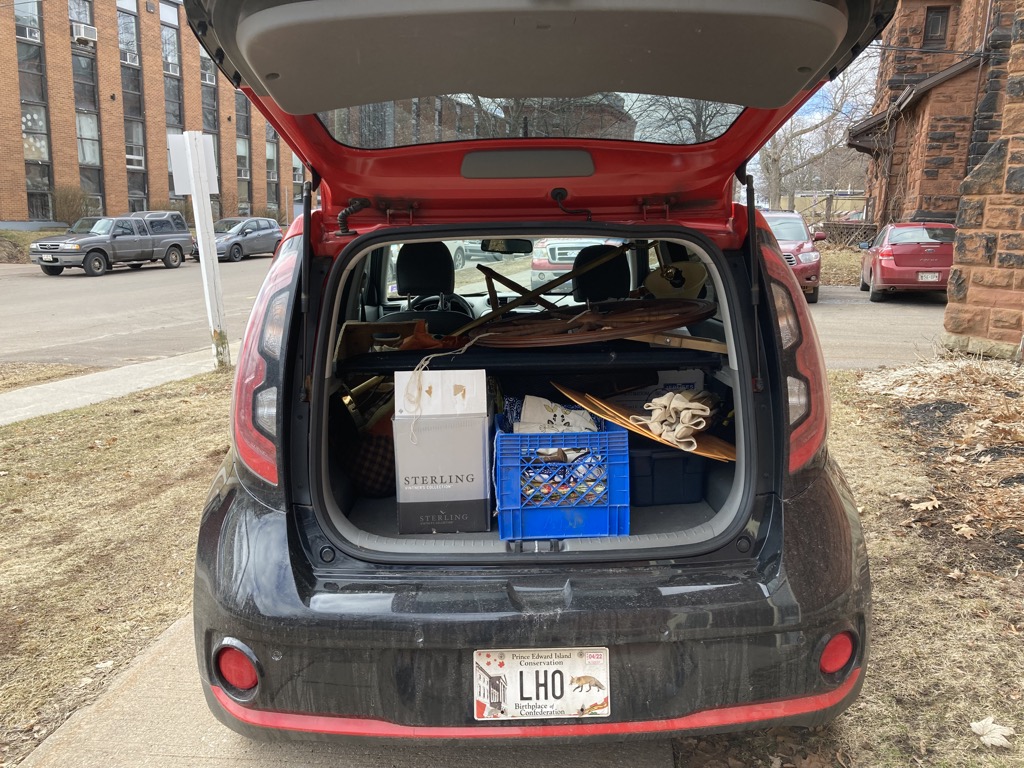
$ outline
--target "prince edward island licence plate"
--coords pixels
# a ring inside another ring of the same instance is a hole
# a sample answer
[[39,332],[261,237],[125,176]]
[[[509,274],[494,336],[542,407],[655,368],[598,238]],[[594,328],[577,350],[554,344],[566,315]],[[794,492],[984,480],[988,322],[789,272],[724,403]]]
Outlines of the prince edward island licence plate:
[[921,282],[938,282],[939,280],[940,273],[936,272],[918,272],[918,280]]
[[513,649],[480,650],[474,651],[474,712],[476,720],[608,717],[610,709],[609,650],[601,647],[579,648]]

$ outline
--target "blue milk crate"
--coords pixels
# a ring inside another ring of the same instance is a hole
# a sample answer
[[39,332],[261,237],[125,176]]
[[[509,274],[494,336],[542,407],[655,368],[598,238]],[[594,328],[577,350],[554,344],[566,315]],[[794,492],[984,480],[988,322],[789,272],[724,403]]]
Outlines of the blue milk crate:
[[[504,416],[498,415],[495,443],[495,484],[497,492],[499,533],[502,540],[577,538],[627,535],[629,531],[629,462],[627,430],[611,422],[600,420],[601,432],[518,434],[509,432]],[[571,462],[564,454],[570,452],[584,452]],[[553,455],[560,448],[563,455]]]

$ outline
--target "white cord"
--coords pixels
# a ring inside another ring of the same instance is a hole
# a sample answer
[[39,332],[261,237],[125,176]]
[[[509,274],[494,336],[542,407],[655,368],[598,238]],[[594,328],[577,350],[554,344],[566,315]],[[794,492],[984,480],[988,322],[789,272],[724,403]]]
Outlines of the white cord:
[[492,333],[483,333],[472,338],[469,342],[459,349],[442,351],[425,356],[413,370],[404,394],[404,401],[408,410],[412,411],[413,418],[410,424],[410,442],[414,445],[418,445],[415,429],[416,423],[420,416],[422,392],[422,373],[426,371],[431,361],[439,357],[460,355],[464,353],[479,340],[487,336],[496,335]]

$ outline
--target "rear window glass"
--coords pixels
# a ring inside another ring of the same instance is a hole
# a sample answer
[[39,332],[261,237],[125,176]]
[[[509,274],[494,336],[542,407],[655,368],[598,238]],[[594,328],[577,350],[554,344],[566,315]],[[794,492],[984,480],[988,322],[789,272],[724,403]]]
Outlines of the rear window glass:
[[952,243],[955,238],[955,229],[948,227],[922,227],[893,228],[889,236],[889,244],[914,243],[927,243],[931,242],[946,243]]
[[319,118],[333,137],[342,144],[362,148],[384,148],[441,142],[501,138],[565,138],[604,139],[671,144],[697,144],[719,138],[726,132],[743,110],[741,106],[703,100],[629,93],[604,93],[578,98],[535,98],[495,99],[466,94],[423,97],[344,108],[318,114]]
[[777,240],[782,241],[800,241],[809,240],[810,237],[803,221],[795,218],[781,218],[777,219],[767,218],[768,225]]
[[171,222],[167,220],[155,219],[151,219],[148,223],[151,231],[155,234],[174,231]]

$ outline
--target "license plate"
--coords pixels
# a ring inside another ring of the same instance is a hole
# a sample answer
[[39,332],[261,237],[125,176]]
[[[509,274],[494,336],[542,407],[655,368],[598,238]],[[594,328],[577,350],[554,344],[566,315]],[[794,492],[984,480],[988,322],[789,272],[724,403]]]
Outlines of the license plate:
[[52,262],[56,260],[56,257],[52,255],[49,254],[45,254],[41,256],[41,260],[45,262]]
[[918,280],[921,282],[939,282],[940,273],[936,272],[918,272]]
[[609,652],[607,648],[591,647],[585,648],[508,649],[478,650],[474,652],[474,711],[476,720],[606,717],[610,715]]

